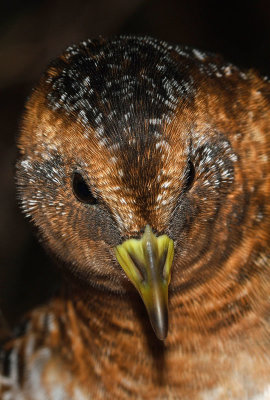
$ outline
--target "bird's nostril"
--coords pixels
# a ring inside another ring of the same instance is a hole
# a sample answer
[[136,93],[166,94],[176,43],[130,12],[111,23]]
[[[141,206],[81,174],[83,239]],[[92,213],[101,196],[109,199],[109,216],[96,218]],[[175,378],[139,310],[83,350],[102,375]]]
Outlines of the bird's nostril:
[[161,275],[164,279],[166,278],[165,265],[168,253],[168,248],[165,248],[164,252],[163,252],[159,261],[159,267]]
[[136,256],[135,258],[135,255],[131,253],[129,253],[129,257],[130,257],[134,265],[137,270],[140,277],[141,283],[145,282],[147,278],[147,276],[146,271],[144,266]]

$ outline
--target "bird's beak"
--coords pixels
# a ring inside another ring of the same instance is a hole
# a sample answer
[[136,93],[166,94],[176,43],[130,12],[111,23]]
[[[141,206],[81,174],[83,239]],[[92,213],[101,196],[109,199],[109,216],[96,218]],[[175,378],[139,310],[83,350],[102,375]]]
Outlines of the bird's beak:
[[118,261],[128,277],[140,294],[145,305],[153,328],[157,336],[161,341],[166,338],[168,330],[168,287],[170,282],[172,261],[174,252],[174,245],[173,240],[166,235],[156,237],[153,233],[151,228],[148,224],[141,239],[130,239],[115,247],[116,256]]

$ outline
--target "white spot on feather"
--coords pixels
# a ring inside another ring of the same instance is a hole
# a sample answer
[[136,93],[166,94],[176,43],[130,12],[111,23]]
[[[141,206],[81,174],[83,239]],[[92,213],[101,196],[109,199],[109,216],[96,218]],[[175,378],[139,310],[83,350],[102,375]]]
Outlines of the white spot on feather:
[[205,56],[207,56],[202,52],[196,49],[193,49],[193,53],[194,55],[198,60],[203,61],[205,60]]

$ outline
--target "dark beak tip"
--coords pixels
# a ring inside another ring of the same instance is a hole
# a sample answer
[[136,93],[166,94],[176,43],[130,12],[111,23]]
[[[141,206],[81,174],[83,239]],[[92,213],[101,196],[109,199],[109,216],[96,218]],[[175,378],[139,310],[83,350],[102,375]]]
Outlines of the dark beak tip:
[[162,341],[166,339],[168,332],[168,319],[166,314],[165,314],[164,318],[156,318],[152,316],[150,316],[150,321],[153,329],[155,333],[157,338]]
[[155,331],[156,336],[160,341],[164,341],[166,339],[168,331],[167,333],[167,331],[165,332],[157,331],[159,332]]

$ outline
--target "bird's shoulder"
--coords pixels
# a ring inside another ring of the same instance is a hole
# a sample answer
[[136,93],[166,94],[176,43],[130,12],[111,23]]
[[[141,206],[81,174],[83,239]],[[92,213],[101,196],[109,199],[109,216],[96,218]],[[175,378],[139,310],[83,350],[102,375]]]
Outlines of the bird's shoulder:
[[82,386],[79,382],[79,377],[76,381],[76,368],[73,361],[73,350],[68,342],[68,336],[73,332],[67,332],[66,319],[67,319],[66,306],[59,299],[51,304],[38,308],[27,314],[23,321],[17,326],[13,334],[0,348],[0,400],[12,399],[25,400],[37,399],[44,400],[53,399],[70,400],[75,398],[86,399],[92,398],[83,391]]

